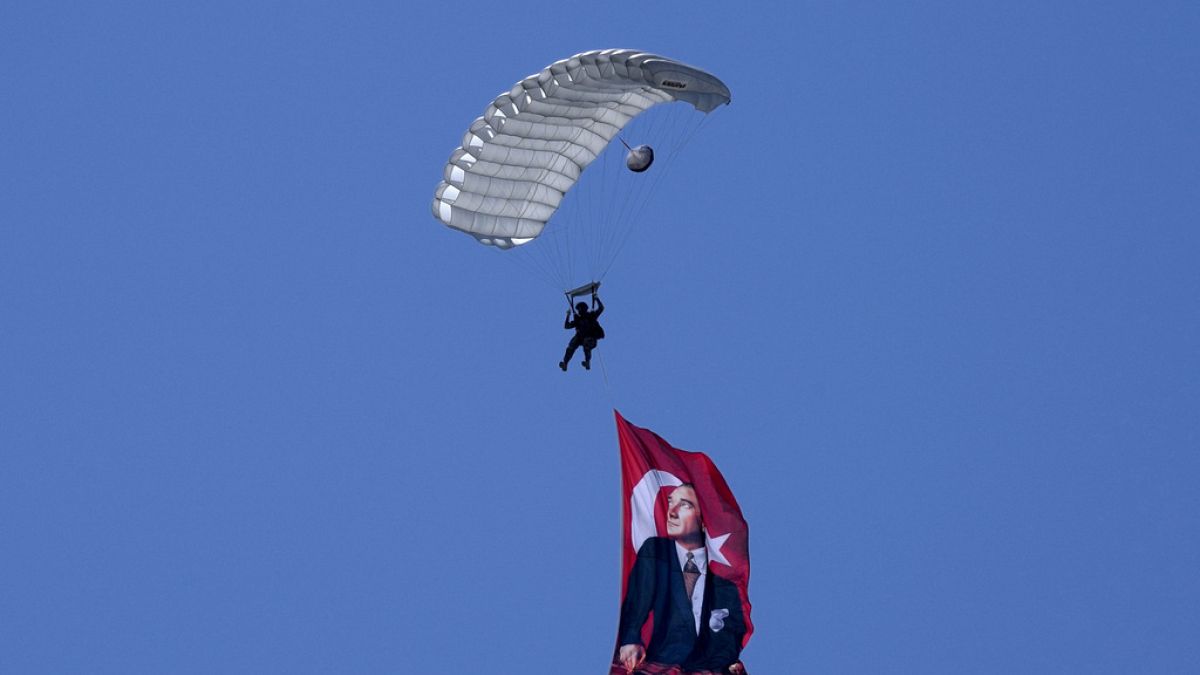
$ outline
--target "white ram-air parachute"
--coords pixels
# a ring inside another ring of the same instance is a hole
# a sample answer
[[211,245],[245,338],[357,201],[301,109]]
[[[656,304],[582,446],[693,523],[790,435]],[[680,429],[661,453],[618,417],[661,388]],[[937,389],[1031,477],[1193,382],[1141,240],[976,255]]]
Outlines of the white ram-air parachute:
[[[495,248],[529,250],[531,265],[562,290],[586,281],[599,282],[630,232],[634,218],[672,158],[695,133],[712,110],[731,101],[729,89],[714,75],[671,59],[634,50],[611,49],[585,52],[556,62],[501,93],[469,127],[460,146],[452,152],[434,196],[431,210],[439,221]],[[612,140],[621,137],[616,152],[605,153]],[[648,171],[657,151],[660,164]]]

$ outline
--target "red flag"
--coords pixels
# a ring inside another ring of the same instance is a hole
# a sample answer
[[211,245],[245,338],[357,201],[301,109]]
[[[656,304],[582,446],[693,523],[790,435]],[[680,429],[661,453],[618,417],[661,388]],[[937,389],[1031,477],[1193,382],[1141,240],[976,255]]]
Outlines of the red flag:
[[705,454],[676,449],[651,431],[630,424],[614,410],[621,455],[623,508],[622,607],[617,646],[611,673],[629,673],[626,663],[639,662],[642,666],[631,672],[662,673],[745,672],[737,658],[753,632],[748,595],[749,566],[748,527],[734,496],[717,468]]

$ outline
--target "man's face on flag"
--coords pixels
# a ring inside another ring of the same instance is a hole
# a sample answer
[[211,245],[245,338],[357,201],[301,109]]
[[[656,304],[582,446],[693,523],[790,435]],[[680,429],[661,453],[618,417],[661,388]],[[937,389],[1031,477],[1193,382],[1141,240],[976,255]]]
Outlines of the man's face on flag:
[[690,485],[682,485],[674,490],[669,496],[666,522],[667,528],[667,536],[682,543],[696,543],[703,542],[701,515],[695,491]]

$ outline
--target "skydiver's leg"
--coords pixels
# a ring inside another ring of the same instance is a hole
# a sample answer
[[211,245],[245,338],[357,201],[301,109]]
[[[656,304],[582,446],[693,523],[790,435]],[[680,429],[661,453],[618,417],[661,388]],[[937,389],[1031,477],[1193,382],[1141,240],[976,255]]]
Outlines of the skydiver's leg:
[[560,368],[565,371],[576,350],[582,342],[578,336],[573,336],[570,341],[566,349],[563,359],[560,363]]
[[590,370],[590,366],[591,354],[597,343],[595,339],[591,338],[583,340],[582,344],[584,352],[584,360],[582,363],[583,367]]

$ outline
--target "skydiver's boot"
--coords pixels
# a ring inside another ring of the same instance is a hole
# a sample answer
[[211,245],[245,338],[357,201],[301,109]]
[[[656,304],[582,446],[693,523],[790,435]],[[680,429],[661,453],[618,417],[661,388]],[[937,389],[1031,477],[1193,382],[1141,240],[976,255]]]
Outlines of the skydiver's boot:
[[582,365],[585,369],[586,370],[590,370],[590,359],[582,361]]
[[559,365],[560,369],[565,372],[567,369],[567,365],[566,361],[560,361],[558,365]]

